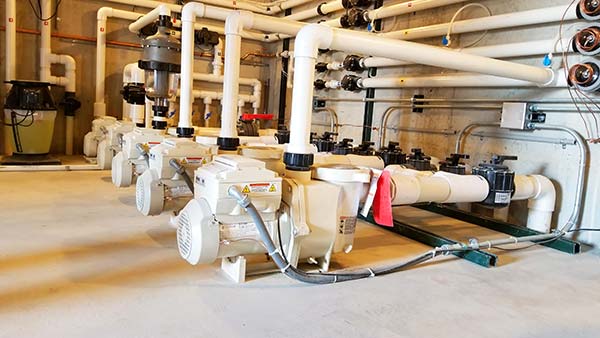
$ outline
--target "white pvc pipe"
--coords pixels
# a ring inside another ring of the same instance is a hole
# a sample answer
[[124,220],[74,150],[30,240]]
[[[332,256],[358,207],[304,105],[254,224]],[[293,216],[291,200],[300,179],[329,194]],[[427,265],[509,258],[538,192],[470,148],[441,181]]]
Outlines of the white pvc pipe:
[[392,205],[396,206],[430,202],[441,203],[457,203],[480,202],[486,199],[489,193],[489,184],[483,177],[476,175],[460,175],[444,172],[424,172],[411,169],[407,169],[400,166],[390,166],[385,169],[391,172],[391,187]]
[[105,90],[106,66],[106,44],[107,24],[108,18],[117,18],[129,20],[135,20],[142,14],[128,11],[119,10],[108,7],[101,7],[97,13],[97,23],[96,62],[95,100],[94,107],[94,117],[101,117],[106,115]]
[[[194,41],[193,28],[196,18],[203,17],[222,20],[226,20],[231,11],[201,4],[193,2],[184,5],[182,16],[182,45],[181,86],[181,102],[179,128],[191,128],[193,73],[194,68],[193,59]],[[239,69],[241,49],[241,43],[237,43],[240,35],[230,34],[231,38],[226,40],[226,58],[224,80],[224,91],[228,90],[226,103],[222,102],[224,112],[226,108],[229,113],[222,115],[226,123],[222,122],[223,134],[235,134],[231,127],[224,127],[232,125],[231,120],[235,118],[236,110],[230,107],[237,107],[235,97],[236,87],[239,94],[239,86],[235,80],[236,68]],[[248,29],[254,28],[266,31],[277,31],[281,33],[295,35],[305,24],[299,22],[278,18],[273,18],[248,12],[243,12],[244,24],[251,27],[239,26]],[[228,54],[238,53],[237,59]]]
[[548,178],[540,175],[527,175],[529,176],[515,175],[515,192],[511,200],[528,200],[528,208],[529,210],[527,222],[527,227],[540,232],[549,233],[551,227],[552,215],[555,209],[556,199],[556,191],[554,186]]
[[240,77],[241,38],[240,33],[245,26],[251,27],[254,17],[246,12],[235,11],[226,18],[225,29],[226,38],[225,43],[226,49],[223,93],[221,123],[221,130],[220,137],[225,138],[237,138],[237,116],[239,96],[239,85],[236,80]]
[[6,5],[5,22],[6,29],[5,36],[6,40],[5,41],[6,45],[5,54],[5,80],[7,81],[16,80],[16,0],[6,0],[5,7]]
[[130,32],[138,34],[141,29],[151,24],[159,18],[159,16],[167,16],[171,17],[171,10],[167,5],[163,4],[158,6],[151,11],[130,24],[128,28]]
[[153,116],[152,115],[152,114],[148,112],[152,112],[153,105],[153,101],[149,100],[146,96],[145,105],[145,128],[151,129],[153,128],[152,123]]
[[212,66],[213,68],[212,75],[217,76],[222,76],[223,68],[223,54],[224,46],[223,39],[219,38],[218,43],[218,44],[214,46],[213,51],[213,59]]
[[[561,6],[548,7],[520,12],[516,12],[480,18],[457,21],[452,25],[452,33],[457,34],[466,33],[523,26],[549,23],[562,21],[564,14],[564,21],[577,20],[576,6],[563,5]],[[407,29],[379,34],[384,37],[405,40],[410,40],[427,38],[446,35],[450,26],[450,23],[439,24]]]
[[[507,87],[539,87],[539,84],[531,82],[494,76],[468,73],[453,73],[446,75],[435,75],[414,77],[410,76],[405,77],[401,76],[397,77],[365,78],[361,79],[358,83],[360,88],[434,88],[448,88],[446,87],[456,88]],[[545,87],[558,87],[563,88],[567,87],[567,82],[565,78],[564,71],[556,71],[557,76],[556,81]]]
[[[272,15],[277,14],[287,9],[292,8],[310,2],[314,0],[300,0],[276,1],[269,3],[265,3],[258,6],[255,4],[247,3],[243,1],[235,0],[202,0],[204,4],[212,5],[236,9],[248,10],[265,14],[270,14]],[[160,1],[146,0],[135,0],[135,5],[148,8],[154,8],[164,3]],[[165,4],[174,12],[181,13],[182,9],[180,5],[170,4]],[[123,4],[132,5],[131,0],[106,0],[106,1]]]
[[287,151],[291,153],[307,154],[312,152],[310,146],[310,132],[313,94],[314,70],[319,49],[330,49],[385,57],[395,59],[400,59],[420,64],[491,75],[532,82],[542,85],[551,85],[555,79],[554,72],[549,69],[525,65],[478,56],[466,54],[450,50],[417,43],[384,38],[367,33],[363,33],[332,28],[324,25],[312,24],[301,29],[297,36],[295,44],[295,64],[296,72],[294,80],[290,143]]
[[[40,66],[40,80],[46,82],[64,87],[67,92],[75,93],[76,88],[76,65],[75,60],[71,56],[65,55],[52,54],[51,47],[51,20],[41,22]],[[61,64],[65,65],[66,72],[64,77],[56,77],[51,75],[51,64]],[[42,0],[42,17],[49,17],[52,11],[51,2],[50,0]]]
[[[294,13],[291,15],[284,17],[287,19],[300,21],[308,19],[314,17],[322,15],[326,15],[330,13],[344,9],[342,2],[342,0],[336,0],[323,3],[319,4],[312,8]],[[339,18],[337,21],[339,22]]]
[[[571,51],[570,43],[567,41],[560,42],[555,39],[549,39],[551,40],[532,41],[497,45],[459,49],[453,49],[463,53],[488,57],[495,58],[506,58],[527,56],[540,55],[544,55],[550,53],[559,53],[563,52],[562,47],[563,45],[566,52]],[[361,63],[364,68],[379,67],[387,67],[402,66],[411,64],[410,62],[378,57],[368,57],[361,60]]]
[[[429,9],[441,7],[467,1],[468,0],[414,0],[393,5],[367,11],[365,17],[369,21],[402,15]],[[328,25],[337,28],[341,27],[340,20],[341,19],[337,18],[324,22]]]

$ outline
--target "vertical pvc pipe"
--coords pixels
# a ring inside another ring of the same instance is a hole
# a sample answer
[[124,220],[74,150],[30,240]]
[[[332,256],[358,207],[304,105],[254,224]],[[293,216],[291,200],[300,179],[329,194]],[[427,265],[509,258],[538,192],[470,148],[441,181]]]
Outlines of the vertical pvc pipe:
[[5,31],[6,44],[5,63],[6,61],[5,70],[5,80],[7,81],[16,80],[16,0],[6,0],[5,7],[6,5],[6,33]]
[[[239,85],[238,81],[240,74],[241,40],[238,27],[231,27],[239,25],[240,18],[238,14],[231,14],[226,21],[226,33],[225,48],[226,52],[225,57],[223,94],[220,137],[225,138],[237,138],[237,133],[236,120],[237,114],[239,91]],[[234,23],[231,21],[238,21]]]
[[[44,82],[51,82],[51,74],[49,56],[51,53],[51,20],[41,21],[41,31],[40,58],[40,80]],[[50,0],[42,0],[42,9],[41,14],[42,18],[46,18],[50,17],[52,11],[51,4]]]
[[74,127],[74,116],[66,116],[65,119],[65,127],[66,125],[65,132],[65,154],[71,156],[69,155],[73,155],[73,149]]
[[106,64],[105,60],[106,50],[106,35],[107,19],[103,15],[101,18],[101,11],[108,10],[102,7],[98,12],[97,29],[96,54],[96,70],[95,93],[94,113],[94,117],[101,117],[106,115],[105,92],[105,84]]

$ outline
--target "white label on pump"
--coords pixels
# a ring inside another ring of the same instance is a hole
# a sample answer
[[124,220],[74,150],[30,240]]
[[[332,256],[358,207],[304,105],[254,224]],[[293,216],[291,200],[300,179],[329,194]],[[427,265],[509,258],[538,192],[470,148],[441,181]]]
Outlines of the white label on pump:
[[199,165],[207,164],[205,158],[201,157],[187,157],[183,159],[182,164]]
[[495,203],[502,204],[506,204],[510,203],[511,198],[511,194],[509,193],[496,193],[495,198]]
[[377,187],[378,181],[383,171],[379,170],[372,169],[371,172],[372,172],[372,176],[369,191],[368,196],[364,204],[361,214],[364,217],[368,217],[371,208],[374,202],[374,199],[377,191]]
[[351,235],[355,233],[356,226],[357,222],[357,217],[353,216],[352,217],[342,216],[339,223],[338,229],[338,233],[344,235]]
[[247,238],[257,238],[259,235],[258,231],[254,223],[234,223],[232,224],[221,224],[220,229],[220,238],[227,240],[237,240]]

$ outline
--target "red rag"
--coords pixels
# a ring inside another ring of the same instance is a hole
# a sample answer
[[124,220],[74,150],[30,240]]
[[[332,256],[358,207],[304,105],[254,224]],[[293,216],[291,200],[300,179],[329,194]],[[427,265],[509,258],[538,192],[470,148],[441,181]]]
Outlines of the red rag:
[[374,219],[376,223],[384,226],[393,227],[392,201],[391,200],[391,173],[384,170],[379,179],[377,183],[377,191],[374,199],[373,208],[373,213]]

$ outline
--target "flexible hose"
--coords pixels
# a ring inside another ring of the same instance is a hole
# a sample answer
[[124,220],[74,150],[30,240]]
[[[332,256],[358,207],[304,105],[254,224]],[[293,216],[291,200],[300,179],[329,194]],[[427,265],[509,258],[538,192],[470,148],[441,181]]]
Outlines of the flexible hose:
[[431,259],[439,255],[449,253],[455,251],[462,251],[462,248],[458,249],[436,248],[420,255],[404,263],[390,266],[372,269],[368,268],[361,271],[353,271],[345,273],[311,273],[303,271],[291,265],[282,255],[280,248],[276,247],[262,218],[248,195],[242,193],[239,188],[235,186],[231,186],[228,191],[229,195],[235,198],[240,206],[251,216],[259,233],[260,238],[268,251],[268,254],[282,273],[288,277],[301,282],[313,284],[330,284],[347,281],[355,280],[384,275],[403,270]]
[[144,159],[147,165],[149,166],[149,155],[148,150],[144,144],[140,143],[138,143],[137,145],[136,143],[136,148]]
[[170,159],[169,164],[176,172],[178,174],[183,178],[186,184],[192,193],[194,193],[194,185],[193,181],[189,175],[188,174],[184,166],[176,159]]

